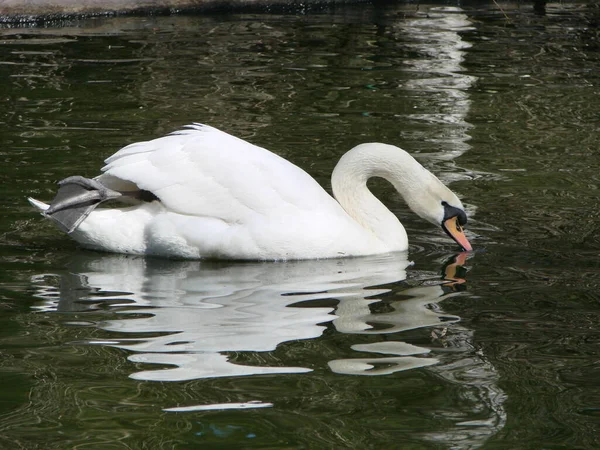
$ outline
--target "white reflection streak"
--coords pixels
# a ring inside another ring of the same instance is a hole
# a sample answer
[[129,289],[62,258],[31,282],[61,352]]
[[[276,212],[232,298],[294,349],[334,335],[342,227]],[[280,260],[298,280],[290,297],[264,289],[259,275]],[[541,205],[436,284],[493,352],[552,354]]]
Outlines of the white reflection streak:
[[[376,300],[366,301],[362,298],[342,298],[336,311],[338,316],[333,322],[338,332],[360,334],[387,334],[400,332],[423,327],[431,327],[441,324],[440,314],[427,306],[440,301],[442,295],[446,299],[457,294],[446,294],[440,285],[433,285],[406,289],[401,292],[404,298],[399,301],[388,302],[388,306],[392,308],[392,312],[374,314],[370,312],[369,304]],[[357,375],[385,375],[400,371],[429,366],[438,363],[437,358],[416,357],[412,355],[423,355],[429,353],[429,349],[420,347],[397,341],[393,341],[351,346],[356,351],[380,354],[391,354],[395,357],[381,357],[342,359],[328,362],[331,370],[337,373]],[[461,320],[444,314],[444,321],[446,325]],[[383,325],[384,329],[376,329],[374,325]]]
[[[408,70],[415,72],[415,77],[404,84],[403,88],[424,95],[432,110],[409,115],[407,119],[414,122],[434,123],[436,127],[428,127],[428,131],[439,129],[438,135],[433,137],[427,136],[423,138],[438,145],[444,152],[427,155],[434,164],[439,160],[443,166],[432,169],[447,183],[471,177],[453,167],[442,167],[468,150],[469,130],[473,127],[467,120],[471,104],[469,91],[478,79],[466,73],[463,65],[467,51],[472,45],[463,40],[460,33],[472,29],[472,23],[459,7],[440,7],[428,9],[427,17],[398,22],[401,33],[411,38],[410,46],[421,56],[408,62]],[[427,369],[450,383],[464,387],[458,392],[463,408],[450,408],[436,411],[436,419],[456,424],[443,431],[422,432],[423,439],[452,448],[479,448],[492,436],[501,430],[506,423],[506,412],[503,407],[506,395],[498,386],[498,375],[492,364],[485,358],[472,354],[473,332],[457,324],[453,328],[454,348],[461,348],[470,355],[455,360],[442,358]],[[407,323],[417,324],[418,318],[407,318]],[[467,205],[471,217],[475,209],[474,205]],[[412,302],[420,302],[423,297],[416,295]],[[474,415],[480,415],[481,420],[468,420]],[[396,362],[391,364],[408,364],[407,360]],[[435,320],[434,316],[427,318],[421,314],[422,319]],[[425,321],[422,326],[427,326],[429,322]],[[409,304],[407,310],[412,310]]]
[[426,139],[440,144],[443,149],[442,159],[455,159],[470,148],[466,142],[470,139],[467,133],[471,126],[466,119],[471,104],[468,91],[476,81],[476,77],[465,74],[463,64],[466,50],[472,45],[463,40],[459,32],[471,29],[472,23],[459,7],[442,7],[428,9],[428,16],[399,22],[398,26],[403,35],[411,36],[407,46],[418,53],[419,57],[408,61],[406,71],[415,72],[415,77],[404,84],[404,89],[422,92],[426,95],[427,101],[432,103],[435,112],[429,112],[409,115],[408,120],[437,124],[442,133],[436,137],[427,137]]
[[186,412],[209,411],[222,410],[245,409],[267,408],[273,406],[273,403],[268,403],[257,401],[248,401],[250,402],[236,403],[210,404],[208,405],[195,405],[182,407],[178,407],[164,408],[163,411],[170,412]]

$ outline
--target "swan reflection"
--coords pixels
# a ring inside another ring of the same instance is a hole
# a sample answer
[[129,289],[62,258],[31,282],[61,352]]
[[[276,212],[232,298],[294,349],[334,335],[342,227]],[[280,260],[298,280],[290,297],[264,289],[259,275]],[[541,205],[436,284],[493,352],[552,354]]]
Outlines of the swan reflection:
[[[178,381],[203,378],[282,373],[299,373],[311,371],[312,367],[294,366],[247,365],[231,360],[231,352],[269,352],[286,342],[319,338],[330,322],[339,333],[378,335],[390,335],[407,330],[456,322],[459,318],[444,314],[429,306],[454,294],[448,285],[461,283],[455,280],[410,288],[397,292],[398,286],[388,286],[406,279],[406,269],[410,264],[404,253],[366,258],[276,263],[232,263],[197,261],[172,261],[113,255],[84,254],[71,261],[68,274],[36,276],[37,296],[44,301],[36,308],[46,311],[76,312],[96,309],[99,304],[108,305],[119,317],[96,324],[100,328],[110,332],[115,338],[88,343],[110,346],[130,351],[129,360],[133,362],[175,366],[171,368],[136,372],[130,377],[141,380]],[[424,357],[430,350],[402,342],[388,341],[352,345],[353,350],[373,357],[336,359],[328,363],[332,371],[345,374],[378,375],[435,364],[436,358]],[[463,254],[448,266],[445,273],[454,273],[456,267],[465,263]],[[387,302],[385,312],[372,312],[373,305],[381,302],[384,294]],[[48,283],[55,277],[59,278],[58,290]]]

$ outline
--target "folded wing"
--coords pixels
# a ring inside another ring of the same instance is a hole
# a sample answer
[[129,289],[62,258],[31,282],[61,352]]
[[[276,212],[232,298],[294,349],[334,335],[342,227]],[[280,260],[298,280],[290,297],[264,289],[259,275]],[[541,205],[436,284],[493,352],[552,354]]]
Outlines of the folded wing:
[[323,203],[337,203],[306,172],[284,159],[262,148],[206,125],[195,124],[167,136],[153,140],[129,145],[107,159],[102,175],[97,179],[109,188],[118,190],[138,188],[150,192],[160,199],[169,210],[180,214],[218,218],[228,223],[245,223],[255,215],[270,216],[301,211],[309,212]]

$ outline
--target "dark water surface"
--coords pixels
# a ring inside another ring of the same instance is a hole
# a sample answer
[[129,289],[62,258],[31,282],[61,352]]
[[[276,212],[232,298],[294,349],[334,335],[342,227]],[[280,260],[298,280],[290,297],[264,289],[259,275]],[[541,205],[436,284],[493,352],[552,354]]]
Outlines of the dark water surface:
[[[0,447],[10,449],[358,448],[469,448],[600,449],[600,240],[599,189],[600,73],[599,9],[582,3],[563,2],[549,5],[511,4],[421,5],[357,6],[304,14],[243,14],[96,19],[0,30],[1,207]],[[394,143],[411,152],[459,193],[470,211],[469,236],[477,251],[465,259],[441,233],[414,216],[384,182],[372,184],[406,225],[411,243],[410,254],[332,261],[267,264],[157,260],[83,251],[33,212],[24,197],[52,198],[56,181],[73,174],[96,176],[104,158],[127,143],[157,137],[192,121],[206,122],[275,151],[311,172],[325,187],[337,159],[350,147],[367,140]]]

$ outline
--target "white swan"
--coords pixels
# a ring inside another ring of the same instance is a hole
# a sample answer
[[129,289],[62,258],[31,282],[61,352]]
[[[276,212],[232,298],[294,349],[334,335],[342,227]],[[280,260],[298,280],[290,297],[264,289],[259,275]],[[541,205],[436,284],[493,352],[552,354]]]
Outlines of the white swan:
[[[366,255],[408,250],[407,234],[398,219],[367,188],[367,180],[375,175],[391,182],[414,212],[429,222],[440,226],[465,250],[472,249],[461,228],[467,220],[461,200],[400,147],[377,143],[363,144],[352,149],[341,158],[332,175],[333,198],[306,172],[271,152],[206,125],[194,124],[164,137],[127,146],[108,158],[102,174],[93,180],[73,176],[62,181],[56,197],[50,205],[31,198],[30,202],[85,247],[117,253],[144,254],[183,258],[205,258],[269,260],[311,259]],[[94,209],[100,202],[115,199],[131,204]]]

